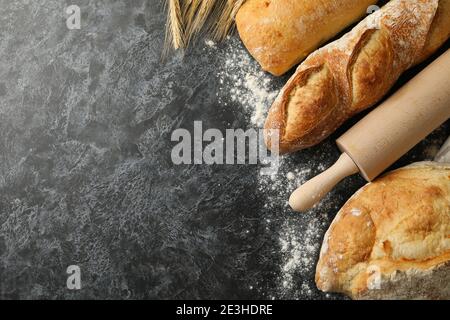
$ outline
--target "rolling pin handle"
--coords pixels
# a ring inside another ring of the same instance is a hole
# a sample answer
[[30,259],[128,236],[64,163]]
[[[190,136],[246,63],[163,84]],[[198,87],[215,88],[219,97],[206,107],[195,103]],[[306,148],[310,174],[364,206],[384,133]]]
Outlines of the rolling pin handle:
[[345,153],[343,153],[335,164],[327,170],[304,184],[294,191],[290,197],[289,202],[290,205],[293,210],[298,212],[302,212],[310,209],[317,203],[329,192],[333,189],[333,187],[345,178],[360,171],[352,159]]

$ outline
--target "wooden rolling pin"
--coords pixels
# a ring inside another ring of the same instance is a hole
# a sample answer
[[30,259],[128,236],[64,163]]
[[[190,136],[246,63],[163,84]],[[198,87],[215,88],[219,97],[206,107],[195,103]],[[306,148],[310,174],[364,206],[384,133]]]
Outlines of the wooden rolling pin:
[[338,183],[346,177],[359,172],[367,181],[371,181],[443,123],[450,118],[450,48],[397,92],[353,127],[337,140],[337,145],[343,153],[337,162],[327,170],[298,188],[291,196],[289,202],[294,211],[305,211],[311,208],[318,202]]

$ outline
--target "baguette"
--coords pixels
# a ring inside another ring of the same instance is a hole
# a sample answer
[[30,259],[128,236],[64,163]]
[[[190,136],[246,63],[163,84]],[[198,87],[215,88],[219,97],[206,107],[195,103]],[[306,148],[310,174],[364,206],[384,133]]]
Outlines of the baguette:
[[402,168],[387,174],[362,188],[339,211],[325,236],[316,270],[316,283],[319,289],[326,292],[342,292],[354,299],[450,299],[450,164],[441,164],[434,162],[421,162]]
[[[352,116],[374,105],[381,100],[392,87],[403,72],[425,59],[443,44],[450,37],[450,0],[392,0],[380,10],[369,16],[342,38],[314,52],[301,64],[282,90],[269,111],[265,125],[266,129],[279,129],[279,153],[292,152],[315,145],[327,137]],[[270,150],[272,145],[270,130],[266,130],[265,142]]]
[[370,5],[376,4],[377,0],[342,0],[338,1],[332,0],[321,1],[313,0],[248,0],[240,9],[236,17],[236,24],[240,37],[251,54],[261,65],[263,69],[277,76],[283,74],[301,61],[310,53],[319,47],[322,43],[331,38],[364,15]]

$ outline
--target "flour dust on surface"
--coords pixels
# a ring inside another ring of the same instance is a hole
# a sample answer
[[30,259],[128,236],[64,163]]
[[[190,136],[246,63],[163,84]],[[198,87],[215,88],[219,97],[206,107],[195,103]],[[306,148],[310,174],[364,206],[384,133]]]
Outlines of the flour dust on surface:
[[[273,251],[279,262],[279,269],[276,277],[276,290],[269,298],[275,299],[288,298],[308,299],[318,294],[314,281],[315,267],[320,249],[323,235],[328,227],[330,219],[330,212],[336,212],[336,208],[329,202],[329,196],[311,211],[306,214],[293,213],[288,204],[288,197],[295,188],[328,167],[336,155],[334,146],[328,145],[321,150],[307,151],[300,156],[281,156],[278,167],[269,175],[259,174],[257,178],[257,192],[261,200],[261,221],[265,226],[264,230],[271,232],[276,231],[278,240]],[[219,86],[218,98],[221,109],[238,108],[246,114],[249,128],[262,128],[269,109],[285,81],[283,78],[277,78],[261,70],[260,66],[253,59],[237,38],[231,37],[223,44],[217,45],[210,41],[205,41],[205,50],[212,54],[219,56],[218,76]],[[250,287],[257,290],[260,284],[256,283]]]

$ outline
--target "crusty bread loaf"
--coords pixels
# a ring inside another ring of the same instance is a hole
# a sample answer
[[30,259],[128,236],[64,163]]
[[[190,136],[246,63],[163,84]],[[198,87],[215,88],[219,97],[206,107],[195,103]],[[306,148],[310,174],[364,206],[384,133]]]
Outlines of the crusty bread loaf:
[[440,0],[437,11],[430,29],[430,32],[427,38],[424,48],[422,52],[417,59],[416,63],[419,63],[426,59],[438,49],[450,37],[450,0]]
[[[438,48],[450,35],[450,0],[392,0],[380,10],[365,19],[348,34],[311,54],[299,67],[280,93],[270,110],[265,125],[265,129],[279,129],[280,144],[279,149],[280,153],[291,152],[315,145],[323,140],[339,127],[342,123],[355,114],[372,106],[381,100],[392,87],[404,71],[421,61]],[[272,144],[271,137],[266,135],[266,143],[270,150]]]
[[275,75],[281,75],[304,59],[307,55],[319,47],[324,41],[328,40],[363,15],[371,4],[375,4],[377,0],[329,0],[325,1],[309,0],[247,0],[237,13],[236,20],[237,29],[243,42],[251,54],[261,65],[263,69]]
[[316,272],[316,282],[319,289],[328,292],[342,292],[355,299],[450,299],[450,164],[440,164],[433,162],[423,162],[394,171],[365,186],[348,201],[336,216],[325,236]]

